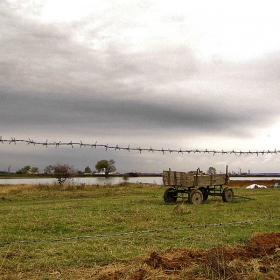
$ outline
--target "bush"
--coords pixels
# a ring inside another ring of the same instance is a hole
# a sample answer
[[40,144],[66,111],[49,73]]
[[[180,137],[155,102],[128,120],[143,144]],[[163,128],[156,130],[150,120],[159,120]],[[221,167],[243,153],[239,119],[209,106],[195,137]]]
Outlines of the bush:
[[68,164],[57,164],[53,166],[53,173],[59,184],[59,185],[63,185],[65,182],[73,177],[74,177],[75,172],[73,167],[68,165]]

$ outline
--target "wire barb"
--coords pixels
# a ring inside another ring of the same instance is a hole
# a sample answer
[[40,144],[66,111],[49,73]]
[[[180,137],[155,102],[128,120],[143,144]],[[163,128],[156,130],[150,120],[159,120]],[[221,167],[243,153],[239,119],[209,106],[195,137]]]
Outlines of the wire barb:
[[55,147],[59,147],[59,146],[61,142],[61,141],[57,142],[54,142],[55,146]]
[[97,142],[96,140],[95,144],[93,144],[92,143],[91,148],[95,147],[96,150]]
[[15,146],[17,141],[16,139],[11,137],[11,139],[9,143],[9,144],[14,143],[15,143]]
[[47,149],[48,143],[48,138],[45,143],[44,143],[41,145],[46,146]]
[[70,141],[67,145],[71,145],[72,149],[73,147],[73,143],[71,139],[71,143]]
[[29,140],[27,144],[27,145],[32,144],[36,145],[35,144],[35,142],[29,138]]

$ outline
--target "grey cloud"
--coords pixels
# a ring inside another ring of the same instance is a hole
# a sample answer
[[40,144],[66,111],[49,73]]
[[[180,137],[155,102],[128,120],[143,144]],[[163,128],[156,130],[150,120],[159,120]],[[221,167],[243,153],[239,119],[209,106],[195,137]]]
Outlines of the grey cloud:
[[1,84],[14,89],[19,88],[30,91],[38,90],[38,92],[47,91],[75,92],[75,89],[81,91],[99,91],[94,94],[110,93],[117,88],[126,91],[126,87],[130,85],[139,89],[149,88],[156,83],[166,84],[168,80],[172,81],[186,79],[196,71],[196,61],[191,50],[185,47],[175,48],[155,49],[146,53],[139,52],[133,53],[129,52],[125,45],[122,47],[110,41],[106,42],[98,32],[99,26],[93,29],[90,34],[95,39],[103,42],[103,50],[95,50],[85,44],[80,44],[73,39],[74,32],[77,28],[88,24],[88,21],[74,23],[62,25],[41,23],[15,15],[10,10],[6,9],[2,19],[1,31],[4,35],[2,39],[5,47],[1,49],[2,53],[1,65],[2,73]]
[[40,23],[34,20],[16,16],[11,11],[7,11],[1,20],[1,30],[3,47],[1,49],[1,58],[0,62],[2,71],[1,84],[11,88],[31,91],[36,89],[39,93],[45,90],[53,91],[58,89],[64,92],[69,90],[80,82],[81,83],[90,78],[93,68],[101,70],[102,66],[97,56],[94,60],[88,59],[88,54],[90,57],[90,52],[88,48],[82,47],[78,44],[73,42],[71,35],[71,25],[63,24],[59,25],[53,24]]
[[231,108],[221,109],[220,107],[208,106],[202,103],[183,101],[179,104],[170,97],[166,98],[165,103],[159,102],[150,103],[144,100],[120,100],[113,98],[103,99],[85,96],[43,95],[37,96],[33,94],[1,94],[1,102],[0,106],[1,114],[1,121],[10,127],[23,127],[27,128],[43,127],[46,129],[49,127],[61,127],[61,131],[67,130],[75,128],[82,131],[90,126],[92,133],[106,133],[106,131],[114,131],[121,130],[131,134],[131,129],[136,129],[140,134],[140,131],[154,132],[160,130],[166,133],[175,129],[180,129],[187,134],[191,132],[199,134],[212,133],[223,136],[229,136],[236,137],[236,132],[239,131],[237,137],[250,135],[250,127],[266,123],[269,119],[273,117],[273,113],[268,113],[260,118],[260,115],[254,113],[254,108],[246,108],[246,111],[236,111]]
[[31,18],[27,18],[15,13],[2,4],[0,23],[1,39],[3,43],[0,50],[0,107],[1,133],[28,133],[32,137],[38,136],[55,138],[56,133],[70,134],[71,138],[96,135],[103,139],[108,137],[125,138],[141,144],[150,138],[150,142],[162,141],[164,135],[168,137],[177,137],[180,141],[194,135],[203,138],[213,135],[222,139],[235,138],[243,139],[250,138],[256,130],[260,129],[279,118],[279,51],[265,58],[254,61],[235,64],[223,61],[211,63],[199,61],[191,48],[186,45],[172,45],[162,39],[162,46],[151,44],[147,50],[131,50],[130,45],[123,40],[117,41],[104,35],[104,28],[109,30],[113,23],[108,15],[106,21],[95,25],[86,32],[84,42],[78,42],[74,36],[80,27],[89,27],[92,19],[87,19],[67,24],[41,23]]

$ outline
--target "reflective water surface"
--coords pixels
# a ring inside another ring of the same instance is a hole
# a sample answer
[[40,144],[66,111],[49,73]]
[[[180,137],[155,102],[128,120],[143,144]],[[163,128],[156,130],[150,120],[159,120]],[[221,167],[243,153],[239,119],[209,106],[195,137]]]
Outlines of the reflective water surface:
[[[125,181],[120,177],[111,177],[107,178],[103,177],[78,177],[73,179],[74,184],[86,184],[93,185],[97,184],[101,185],[110,184],[118,184]],[[34,178],[30,179],[26,178],[16,179],[0,179],[0,185],[9,185],[32,184],[50,184],[56,182],[56,179],[52,178]],[[130,177],[127,182],[136,183],[146,183],[153,184],[162,185],[162,177]],[[280,177],[232,177],[229,179],[233,181],[246,180],[279,180],[280,182]]]
[[[101,185],[108,184],[118,184],[125,181],[120,177],[111,177],[107,178],[103,177],[78,177],[72,179],[74,184],[89,184],[89,185],[93,184],[93,185],[97,184]],[[33,179],[25,178],[18,178],[16,179],[0,179],[0,184],[8,185],[33,184],[50,184],[56,182],[56,178],[31,178]],[[149,183],[161,185],[162,183],[162,177],[130,177],[127,182],[136,183]]]

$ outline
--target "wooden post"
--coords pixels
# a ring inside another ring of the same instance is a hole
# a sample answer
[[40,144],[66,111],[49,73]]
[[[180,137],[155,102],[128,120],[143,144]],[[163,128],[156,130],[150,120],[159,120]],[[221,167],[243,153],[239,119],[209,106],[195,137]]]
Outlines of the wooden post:
[[228,165],[226,165],[226,182],[224,183],[228,184],[229,180],[228,169]]

